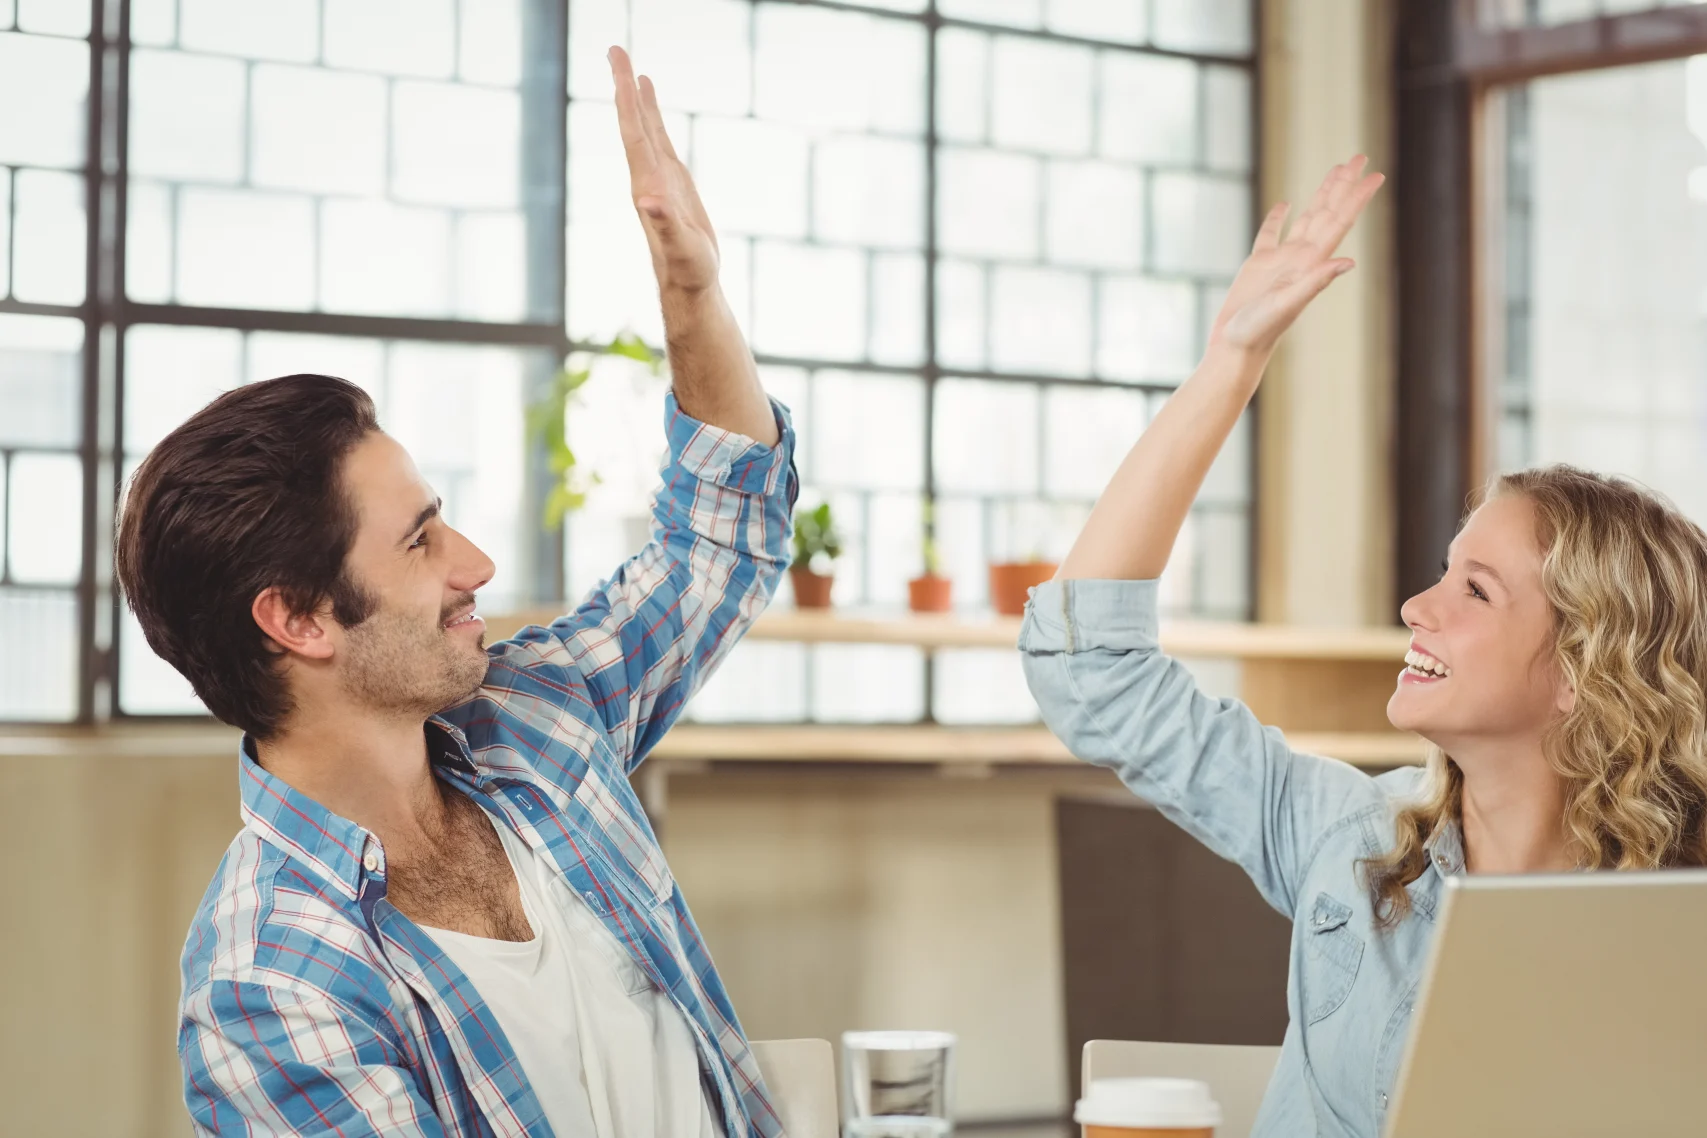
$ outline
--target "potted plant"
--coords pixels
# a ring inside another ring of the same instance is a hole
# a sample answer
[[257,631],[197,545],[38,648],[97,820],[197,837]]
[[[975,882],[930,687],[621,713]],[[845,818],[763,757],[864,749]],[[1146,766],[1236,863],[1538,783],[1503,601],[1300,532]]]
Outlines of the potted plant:
[[934,502],[927,497],[923,507],[923,575],[908,581],[909,609],[916,613],[944,613],[952,610],[952,580],[940,574],[940,554],[935,537]]
[[997,613],[1013,616],[1023,615],[1030,589],[1053,578],[1058,568],[1055,562],[1045,560],[1034,552],[1029,558],[1020,561],[998,562],[989,564],[989,586],[990,604]]
[[553,381],[550,390],[526,408],[525,416],[529,435],[542,446],[555,481],[543,505],[542,527],[549,533],[561,530],[566,517],[586,504],[588,492],[602,480],[596,472],[587,470],[568,443],[567,414],[577,392],[591,377],[593,359],[599,356],[623,357],[640,362],[656,376],[661,370],[664,360],[632,332],[624,332],[603,349],[576,358],[581,366],[563,368]]
[[797,510],[794,520],[794,557],[790,572],[797,607],[804,609],[822,609],[830,607],[834,561],[842,552],[841,538],[836,529],[829,502],[825,502],[810,510]]

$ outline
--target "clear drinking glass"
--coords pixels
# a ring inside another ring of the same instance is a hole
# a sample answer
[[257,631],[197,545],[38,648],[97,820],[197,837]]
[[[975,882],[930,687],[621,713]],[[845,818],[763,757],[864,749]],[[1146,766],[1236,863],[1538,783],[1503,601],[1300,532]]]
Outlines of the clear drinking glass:
[[952,1132],[953,1049],[957,1038],[952,1033],[929,1031],[855,1031],[843,1033],[844,1115],[844,1138],[944,1138]]

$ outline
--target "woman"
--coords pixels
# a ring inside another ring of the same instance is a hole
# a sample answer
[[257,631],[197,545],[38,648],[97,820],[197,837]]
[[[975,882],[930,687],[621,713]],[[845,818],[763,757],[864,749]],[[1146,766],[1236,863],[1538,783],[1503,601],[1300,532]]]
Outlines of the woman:
[[1345,764],[1296,753],[1238,702],[1204,697],[1185,670],[1158,652],[1155,583],[1208,468],[1256,388],[1275,342],[1313,297],[1353,264],[1333,252],[1382,180],[1357,159],[1334,170],[1283,241],[1284,204],[1269,213],[1213,327],[1204,359],[1125,458],[1055,579],[1034,591],[1020,643],[1028,680],[1050,726],[1082,759],[1114,769],[1129,787],[1220,854],[1244,866],[1268,902],[1294,919],[1288,989],[1290,1023],[1256,1135],[1379,1135],[1446,875],[1707,864],[1707,535],[1655,497],[1617,481],[1559,466],[1501,477],[1451,545],[1441,582],[1402,606],[1414,640],[1387,711],[1393,724],[1433,743],[1429,765],[1371,777]]

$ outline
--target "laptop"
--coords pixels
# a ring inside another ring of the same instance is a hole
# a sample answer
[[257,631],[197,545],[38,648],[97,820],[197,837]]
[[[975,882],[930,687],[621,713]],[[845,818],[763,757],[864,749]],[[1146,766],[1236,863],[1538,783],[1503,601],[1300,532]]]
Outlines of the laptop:
[[1707,869],[1514,876],[1455,876],[1450,879],[1385,1133],[1387,1138],[1608,1138],[1700,1138],[1707,1133]]

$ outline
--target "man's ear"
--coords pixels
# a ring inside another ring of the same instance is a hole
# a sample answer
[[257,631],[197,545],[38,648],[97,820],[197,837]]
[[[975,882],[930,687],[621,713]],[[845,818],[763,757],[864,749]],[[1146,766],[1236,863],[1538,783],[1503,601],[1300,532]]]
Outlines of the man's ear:
[[292,612],[278,587],[269,587],[257,595],[252,604],[252,616],[262,632],[284,652],[314,659],[329,659],[333,654],[334,646],[326,631],[325,622],[328,618],[322,613],[297,614]]

